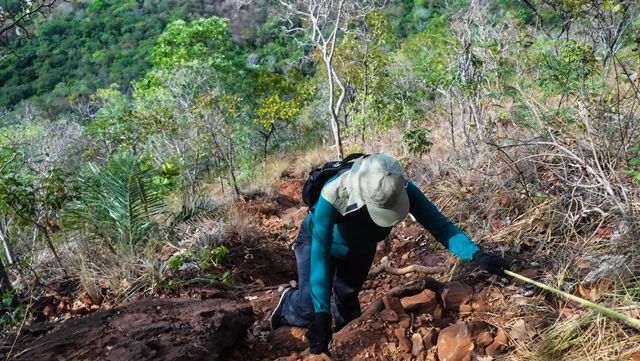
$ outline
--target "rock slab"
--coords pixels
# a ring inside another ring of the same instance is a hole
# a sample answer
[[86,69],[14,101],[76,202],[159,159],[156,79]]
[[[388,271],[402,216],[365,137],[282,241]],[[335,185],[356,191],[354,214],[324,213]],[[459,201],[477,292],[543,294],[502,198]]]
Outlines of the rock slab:
[[48,334],[20,347],[14,354],[16,360],[138,360],[217,360],[223,351],[234,343],[243,334],[252,323],[254,318],[252,309],[249,304],[226,299],[195,300],[191,299],[144,299],[131,304],[100,312],[59,324]]

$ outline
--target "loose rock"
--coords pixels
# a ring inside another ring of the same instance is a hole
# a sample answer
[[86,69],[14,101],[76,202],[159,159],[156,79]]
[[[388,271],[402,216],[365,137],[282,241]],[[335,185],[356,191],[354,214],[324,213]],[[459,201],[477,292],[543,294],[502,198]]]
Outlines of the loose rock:
[[466,322],[459,322],[442,330],[439,334],[437,344],[438,356],[440,360],[453,361],[471,361],[472,355],[471,353],[474,347]]
[[393,310],[387,309],[385,309],[380,312],[380,316],[382,320],[393,323],[398,321],[398,315]]
[[275,347],[289,350],[300,349],[305,349],[307,346],[307,340],[305,336],[306,329],[297,327],[282,327],[277,329],[271,333],[271,342]]
[[253,321],[253,311],[249,304],[223,299],[200,300],[184,299],[145,299],[141,301],[106,311],[101,311],[63,323],[59,327],[28,345],[29,352],[17,356],[15,360],[52,360],[63,359],[86,360],[216,360],[224,349],[235,343],[236,339],[242,335]]
[[465,284],[458,282],[452,282],[443,290],[442,295],[444,306],[446,309],[454,311],[459,311],[461,305],[466,304],[469,302],[473,293],[473,288]]
[[393,311],[399,316],[405,314],[406,314],[401,302],[397,297],[385,296],[383,298],[383,303],[386,309],[392,310]]
[[410,342],[406,336],[406,329],[402,327],[399,327],[395,329],[394,333],[397,338],[398,338],[399,344],[399,350],[402,352],[407,352],[411,351],[412,347],[412,343]]
[[422,337],[419,333],[414,333],[412,336],[411,340],[412,344],[412,348],[411,351],[412,355],[417,357],[423,350],[424,348]]
[[428,312],[429,310],[433,310],[437,304],[436,299],[436,295],[434,291],[426,289],[421,292],[413,296],[405,297],[400,300],[402,306],[405,310],[414,311],[420,311],[420,313]]

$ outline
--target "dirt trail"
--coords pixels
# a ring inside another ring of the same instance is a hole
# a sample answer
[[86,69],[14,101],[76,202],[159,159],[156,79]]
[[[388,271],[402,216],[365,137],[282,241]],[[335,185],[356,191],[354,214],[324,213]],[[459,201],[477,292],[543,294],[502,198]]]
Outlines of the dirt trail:
[[[12,356],[19,360],[47,360],[51,359],[104,360],[276,360],[284,361],[323,359],[305,354],[307,345],[303,329],[284,327],[271,333],[264,316],[276,305],[280,290],[295,278],[295,257],[289,247],[307,210],[297,201],[303,181],[296,180],[283,183],[275,196],[258,195],[248,198],[237,204],[238,212],[257,224],[265,235],[265,247],[260,251],[248,250],[234,267],[237,286],[232,294],[213,290],[196,292],[201,299],[146,299],[107,310],[103,310],[63,323],[35,323],[26,329]],[[367,280],[360,298],[364,314],[336,334],[330,348],[333,360],[445,360],[450,361],[491,360],[508,350],[514,341],[530,338],[546,324],[546,318],[527,313],[523,306],[536,307],[544,301],[544,297],[525,290],[518,284],[498,285],[494,276],[476,270],[473,265],[460,262],[436,243],[420,225],[408,221],[396,227],[386,241],[379,244],[374,265],[384,264],[399,267],[415,264],[457,270],[458,279],[450,279],[445,275],[433,275],[438,281],[417,273],[400,276],[381,274]],[[531,276],[536,270],[524,270]]]

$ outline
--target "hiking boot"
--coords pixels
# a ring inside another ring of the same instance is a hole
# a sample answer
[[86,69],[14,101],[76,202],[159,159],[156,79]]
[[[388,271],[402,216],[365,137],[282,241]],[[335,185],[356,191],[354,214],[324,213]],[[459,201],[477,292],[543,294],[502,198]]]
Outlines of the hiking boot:
[[286,288],[283,292],[280,298],[278,303],[271,313],[270,320],[270,325],[272,330],[275,330],[280,327],[284,325],[283,309],[284,305],[284,299],[288,292],[292,290],[292,288]]

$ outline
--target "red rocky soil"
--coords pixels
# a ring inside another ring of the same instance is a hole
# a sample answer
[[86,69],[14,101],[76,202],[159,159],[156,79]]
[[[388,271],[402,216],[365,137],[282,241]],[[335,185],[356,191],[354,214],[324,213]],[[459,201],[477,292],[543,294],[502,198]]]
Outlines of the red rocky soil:
[[[290,180],[280,186],[275,196],[259,195],[248,197],[237,204],[239,214],[253,221],[266,234],[262,250],[249,250],[233,268],[237,286],[233,292],[236,301],[221,298],[203,299],[225,295],[216,291],[196,292],[202,299],[148,299],[98,312],[59,324],[37,323],[29,327],[12,353],[17,360],[217,360],[237,361],[246,360],[329,360],[324,356],[309,356],[303,328],[284,327],[271,333],[265,318],[277,302],[280,290],[295,278],[295,258],[290,246],[307,211],[298,202],[302,180]],[[529,339],[545,324],[545,317],[527,316],[523,306],[531,307],[544,301],[542,296],[525,290],[519,284],[502,285],[492,276],[476,270],[474,265],[461,262],[445,250],[419,225],[409,220],[394,229],[390,237],[379,245],[374,265],[388,265],[398,267],[414,264],[444,267],[455,270],[446,275],[431,275],[439,280],[415,273],[399,276],[382,273],[366,281],[360,299],[364,315],[335,334],[330,348],[333,360],[430,360],[451,361],[494,360],[510,348],[510,341]],[[536,271],[526,270],[530,277]]]

